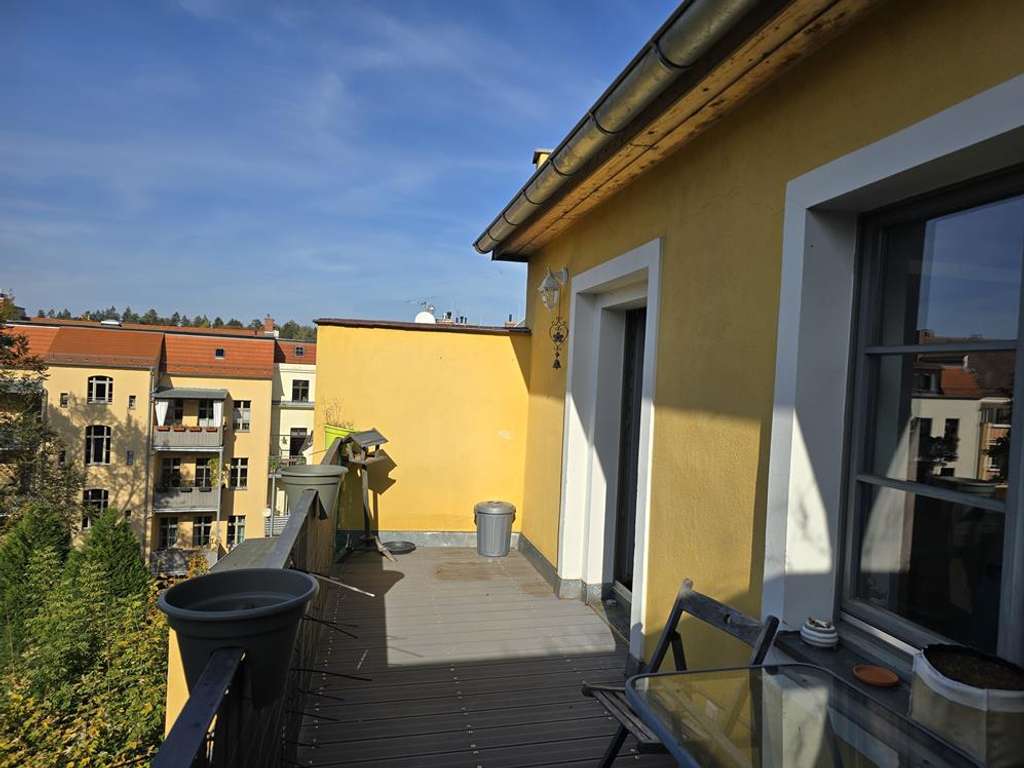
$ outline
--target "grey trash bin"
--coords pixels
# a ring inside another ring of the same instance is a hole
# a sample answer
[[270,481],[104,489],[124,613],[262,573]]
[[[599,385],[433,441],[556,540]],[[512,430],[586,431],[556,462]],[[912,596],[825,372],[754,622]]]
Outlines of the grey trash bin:
[[477,551],[480,556],[489,557],[503,557],[508,555],[510,549],[512,526],[516,511],[513,504],[502,501],[493,500],[477,503],[474,508],[474,515],[477,532]]

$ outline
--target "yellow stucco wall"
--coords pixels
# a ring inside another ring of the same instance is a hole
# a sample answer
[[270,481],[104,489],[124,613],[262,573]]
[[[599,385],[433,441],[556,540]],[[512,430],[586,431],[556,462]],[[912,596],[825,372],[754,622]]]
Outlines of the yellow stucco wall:
[[[149,370],[83,367],[51,364],[47,371],[47,420],[60,436],[66,448],[67,460],[85,471],[84,489],[99,488],[109,491],[109,505],[121,511],[132,510],[131,524],[140,538],[143,529],[146,500],[146,478],[149,431],[149,396],[152,384],[152,374]],[[84,444],[86,427],[93,424],[111,426],[110,464],[84,467]],[[88,380],[92,376],[108,376],[114,380],[113,403],[87,403]],[[60,407],[60,393],[68,393],[68,406]],[[127,451],[133,451],[134,461],[130,467],[127,463]],[[132,394],[136,397],[135,408],[129,409],[129,398]]]
[[[710,130],[586,216],[531,259],[528,283],[528,322],[539,337],[550,321],[534,290],[547,266],[578,273],[656,238],[663,238],[662,291],[655,407],[649,569],[647,597],[648,637],[659,630],[682,577],[694,577],[698,588],[753,614],[759,613],[763,559],[767,474],[785,185],[788,180],[909,125],[1024,71],[1024,5],[1013,0],[966,3],[949,0],[924,3],[905,0],[886,4],[837,41],[798,66]],[[549,343],[535,343],[532,348],[523,532],[552,562],[556,561],[565,370],[551,371]]]
[[[380,487],[378,527],[382,530],[431,531],[474,531],[473,503],[495,497],[512,502],[521,512],[516,521],[517,530],[524,513],[522,497],[527,411],[526,381],[530,338],[523,334],[481,334],[452,331],[430,331],[322,326],[318,329],[317,389],[314,438],[314,462],[325,448],[324,427],[329,413],[333,421],[345,420],[362,429],[376,427],[390,440],[386,448],[395,465],[385,477],[371,473],[371,487]],[[362,528],[362,517],[353,493],[358,483],[347,483],[342,527]]]

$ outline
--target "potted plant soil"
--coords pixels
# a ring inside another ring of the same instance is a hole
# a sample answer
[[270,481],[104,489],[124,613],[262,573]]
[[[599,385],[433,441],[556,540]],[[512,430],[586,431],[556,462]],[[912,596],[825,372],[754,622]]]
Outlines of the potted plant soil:
[[997,657],[962,646],[941,644],[927,646],[914,657],[910,716],[949,741],[957,745],[991,768],[1019,766],[1024,752],[1024,668]]

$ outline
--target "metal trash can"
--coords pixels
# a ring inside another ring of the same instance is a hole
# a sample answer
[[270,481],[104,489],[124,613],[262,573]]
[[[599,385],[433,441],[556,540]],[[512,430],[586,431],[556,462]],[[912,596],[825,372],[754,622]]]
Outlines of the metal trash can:
[[477,503],[474,508],[474,517],[477,530],[477,549],[478,555],[486,557],[503,557],[508,555],[510,549],[512,526],[516,511],[514,505],[505,501],[491,500]]

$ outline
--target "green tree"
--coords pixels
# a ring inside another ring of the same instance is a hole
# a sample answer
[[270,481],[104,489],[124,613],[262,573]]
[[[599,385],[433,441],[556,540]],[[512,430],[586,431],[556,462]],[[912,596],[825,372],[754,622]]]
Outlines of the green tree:
[[[37,503],[30,511],[22,516],[0,541],[0,670],[5,667],[24,649],[26,624],[36,615],[41,603],[41,596],[49,592],[32,578],[34,556],[41,552],[51,553],[55,559],[54,576],[58,575],[67,555],[70,542],[68,525],[63,516]],[[50,587],[55,579],[49,579]]]
[[151,579],[142,559],[138,538],[119,512],[114,509],[108,509],[94,522],[76,559],[80,559],[82,567],[86,563],[98,563],[111,594],[120,598],[143,593]]
[[160,319],[155,309],[151,308],[144,313],[140,319],[140,323],[153,325],[158,324]]

